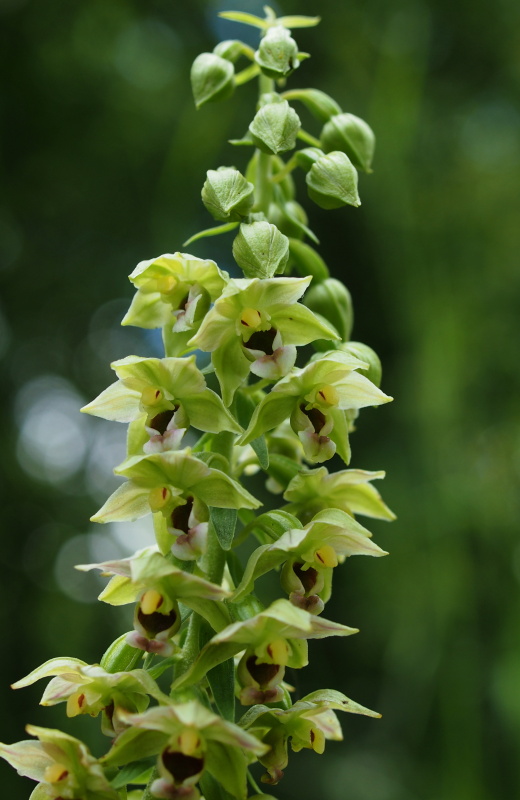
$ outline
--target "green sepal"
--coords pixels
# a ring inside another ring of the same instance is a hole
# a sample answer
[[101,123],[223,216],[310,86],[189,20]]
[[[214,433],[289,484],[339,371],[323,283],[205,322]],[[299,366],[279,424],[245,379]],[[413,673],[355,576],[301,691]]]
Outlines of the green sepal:
[[239,232],[233,242],[233,257],[247,278],[272,278],[275,273],[283,272],[289,257],[289,239],[279,231],[276,226],[266,221],[256,221],[248,224],[241,224]]
[[222,508],[210,507],[210,518],[216,533],[219,543],[223,550],[227,551],[231,549],[236,527],[237,517],[237,510],[233,508]]
[[202,53],[194,61],[191,70],[191,84],[196,107],[200,108],[206,103],[226,99],[234,92],[234,68],[231,62],[213,53]]
[[296,89],[284,92],[282,96],[287,100],[298,100],[302,102],[318,121],[325,123],[332,117],[341,113],[341,108],[333,98],[320,90],[310,88],[306,89]]
[[144,516],[150,512],[150,507],[148,501],[148,490],[127,481],[118,487],[99,510],[96,514],[91,517],[91,521],[107,523],[114,521],[134,521]]
[[300,703],[312,703],[317,706],[368,716],[375,718],[381,718],[381,714],[365,707],[357,703],[338,691],[329,689],[315,691],[307,695],[301,699]]
[[356,168],[370,174],[375,145],[375,137],[372,130],[365,121],[350,113],[340,113],[326,122],[320,137],[321,146],[326,153],[333,151],[341,151],[345,153]]
[[290,256],[294,263],[299,274],[303,276],[311,275],[313,279],[312,288],[317,284],[329,278],[330,274],[328,267],[320,255],[310,245],[293,238],[289,238]]
[[202,190],[202,199],[206,208],[216,220],[225,221],[240,221],[249,214],[254,203],[254,185],[248,181],[238,170],[232,167],[220,167],[216,170],[207,170],[207,177]]
[[350,293],[344,284],[334,278],[327,278],[320,283],[311,286],[305,295],[305,304],[314,312],[322,316],[331,323],[338,332],[341,338],[345,342],[349,340],[353,325],[353,307]]
[[339,151],[333,151],[317,160],[306,175],[306,180],[309,197],[320,207],[327,210],[337,208],[347,204],[357,207],[361,205],[357,188],[358,178],[356,169],[345,154]]
[[249,131],[255,145],[266,154],[275,155],[293,149],[296,144],[297,135],[300,129],[301,125],[298,115],[289,105],[287,101],[266,104],[259,109],[249,127]]

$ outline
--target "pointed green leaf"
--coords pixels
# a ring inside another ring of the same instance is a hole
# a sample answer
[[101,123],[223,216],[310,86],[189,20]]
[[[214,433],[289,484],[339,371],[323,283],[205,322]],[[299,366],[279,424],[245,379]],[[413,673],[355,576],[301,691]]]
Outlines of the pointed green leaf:
[[[234,722],[235,710],[235,671],[233,658],[218,665],[208,672],[207,677],[213,695],[214,701],[221,716],[230,722]],[[202,625],[199,636],[199,647],[202,649],[214,635],[214,631],[207,625]]]
[[213,525],[222,549],[227,551],[231,549],[236,527],[237,517],[237,512],[235,508],[222,508],[210,507],[210,518]]
[[203,230],[193,235],[183,243],[183,248],[200,239],[229,232],[235,229],[240,224],[237,222],[230,222],[228,223]]

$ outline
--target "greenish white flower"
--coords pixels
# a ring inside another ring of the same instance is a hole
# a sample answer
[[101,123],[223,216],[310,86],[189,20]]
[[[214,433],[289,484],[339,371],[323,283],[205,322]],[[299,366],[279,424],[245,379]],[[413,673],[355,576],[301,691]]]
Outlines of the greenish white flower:
[[190,685],[202,679],[210,669],[245,650],[237,671],[237,676],[242,688],[239,696],[243,705],[258,702],[277,702],[283,695],[280,684],[284,676],[285,667],[300,668],[308,664],[307,639],[322,638],[334,635],[346,636],[357,632],[357,630],[313,615],[291,604],[288,600],[280,599],[264,610],[245,620],[233,623],[216,634],[202,650],[192,666],[173,683],[173,690]]
[[159,797],[186,796],[192,800],[200,795],[192,791],[206,770],[233,796],[239,800],[246,797],[246,774],[248,764],[265,754],[268,747],[241,727],[225,720],[210,711],[197,701],[192,701],[151,708],[140,714],[127,715],[126,720],[130,727],[119,737],[102,761],[109,767],[119,766],[154,755],[158,755],[157,764],[160,776],[151,786],[152,795]]
[[255,733],[264,743],[270,746],[269,752],[259,758],[260,763],[267,768],[267,772],[262,778],[263,782],[273,785],[279,782],[288,763],[288,744],[290,739],[292,750],[296,752],[304,748],[320,754],[324,752],[326,740],[342,740],[343,736],[335,711],[339,710],[379,718],[379,714],[354,702],[340,692],[333,690],[318,690],[304,697],[289,709],[271,708],[264,705],[256,705],[245,713],[239,724],[245,729]]
[[9,745],[0,744],[0,756],[4,759],[22,775],[39,783],[31,795],[31,800],[94,800],[120,800],[119,792],[112,788],[100,764],[81,741],[60,731],[28,725],[26,729],[29,734],[35,736],[38,740],[25,740]]
[[158,544],[163,554],[169,551],[172,542],[168,538],[168,533],[174,536],[173,551],[176,556],[186,560],[194,560],[204,552],[209,514],[209,506],[220,508],[258,508],[261,504],[250,493],[221,470],[211,468],[195,457],[187,449],[182,451],[170,451],[143,456],[132,456],[115,469],[115,473],[128,479],[111,495],[103,506],[91,519],[96,522],[132,521],[151,513],[162,518],[166,522],[167,534],[158,536]]
[[123,325],[133,325],[144,328],[162,328],[168,355],[180,355],[192,348],[187,347],[187,343],[199,327],[212,302],[219,296],[229,280],[228,274],[224,271],[220,270],[214,261],[201,259],[191,255],[178,252],[174,254],[164,254],[157,258],[140,262],[129,277],[137,290],[130,307],[122,322]]
[[233,601],[238,602],[252,591],[256,580],[268,572],[284,564],[281,576],[282,587],[290,594],[290,601],[295,605],[315,614],[322,611],[325,603],[330,599],[333,569],[348,556],[357,555],[381,556],[387,554],[371,541],[371,533],[353,519],[348,513],[335,509],[318,512],[311,522],[302,529],[291,529],[282,534],[274,543],[261,546],[254,551],[248,560],[242,580],[233,595]]
[[377,519],[394,520],[396,515],[386,506],[377,490],[372,486],[371,482],[385,477],[385,471],[374,472],[356,469],[343,470],[330,475],[326,467],[322,467],[315,469],[301,471],[290,481],[283,496],[289,503],[284,507],[286,511],[296,516],[305,524],[318,512],[329,508],[341,510],[351,515],[359,514]]
[[55,658],[48,661],[14,684],[12,688],[23,688],[32,684],[41,679],[52,677],[42,697],[41,705],[49,707],[66,701],[66,712],[68,717],[86,714],[95,717],[102,712],[102,732],[113,738],[127,727],[120,714],[144,711],[151,696],[159,702],[169,702],[169,697],[162,692],[147,671],[138,669],[125,672],[109,673],[97,664],[90,665],[76,658]]
[[179,628],[181,619],[178,601],[200,614],[218,631],[229,623],[229,617],[220,601],[228,597],[229,592],[197,575],[179,569],[155,547],[148,547],[125,559],[103,562],[96,564],[81,565],[77,568],[83,571],[98,569],[105,575],[114,576],[98,598],[112,605],[121,605],[137,602],[134,618],[134,632],[127,637],[129,644],[149,652],[158,652],[168,655],[172,650],[170,640]]
[[368,406],[381,404],[393,400],[357,371],[368,365],[349,353],[335,351],[326,354],[281,379],[256,408],[247,431],[237,442],[242,445],[246,444],[290,418],[292,428],[302,442],[306,457],[310,462],[320,463],[329,459],[337,452],[347,465],[350,459],[349,430],[346,412]]
[[221,386],[224,403],[229,406],[236,390],[247,377],[250,371],[262,378],[276,380],[289,372],[296,360],[296,345],[308,344],[316,339],[337,339],[338,335],[326,322],[319,319],[314,313],[298,302],[312,278],[279,277],[267,279],[232,279],[204,320],[197,334],[189,341],[189,345],[212,353],[212,361]]
[[[106,419],[133,424],[129,444],[144,441],[143,451],[148,454],[178,448],[182,437],[188,426],[192,425],[200,430],[217,433],[223,430],[240,433],[242,429],[227,409],[218,395],[207,387],[204,377],[196,365],[195,356],[180,358],[147,358],[129,356],[111,364],[119,379],[105,390],[94,400],[84,407],[81,411]],[[142,453],[131,451],[130,455],[137,455]]]

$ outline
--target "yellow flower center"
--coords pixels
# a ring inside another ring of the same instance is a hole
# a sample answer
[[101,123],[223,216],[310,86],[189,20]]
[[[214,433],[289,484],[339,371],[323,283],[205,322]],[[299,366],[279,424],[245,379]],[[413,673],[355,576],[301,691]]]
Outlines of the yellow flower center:
[[82,692],[77,692],[69,697],[67,701],[66,709],[66,713],[68,717],[73,717],[83,713],[83,709],[86,701],[85,694]]
[[46,782],[51,783],[55,783],[65,779],[68,775],[68,771],[66,767],[59,763],[54,763],[46,768],[44,772],[43,779]]
[[312,748],[315,752],[319,754],[323,754],[325,747],[325,737],[323,732],[319,729],[313,726],[310,730],[310,743]]
[[328,545],[324,545],[315,552],[315,559],[322,564],[327,567],[336,567],[338,564],[338,560],[337,555],[335,551],[332,546]]
[[268,655],[272,660],[272,663],[282,665],[286,665],[288,660],[289,652],[289,648],[286,641],[283,639],[273,640],[267,647],[266,651]]
[[178,281],[174,276],[170,275],[166,275],[156,279],[157,291],[163,294],[167,294],[171,292],[176,286]]
[[248,328],[252,328],[256,329],[261,323],[262,318],[260,313],[258,310],[250,308],[246,308],[242,311],[240,319],[241,324]]
[[316,401],[329,406],[336,406],[339,400],[339,396],[336,390],[333,386],[327,385],[322,385],[316,393]]
[[141,400],[143,405],[148,406],[155,406],[159,404],[163,399],[163,393],[161,389],[157,386],[149,386],[144,389],[141,396]]
[[149,496],[149,504],[152,512],[156,512],[165,507],[171,498],[171,493],[168,488],[163,486],[154,489],[150,491]]
[[142,612],[146,615],[152,614],[158,610],[162,604],[164,599],[162,595],[157,591],[152,589],[145,591],[140,600],[140,605]]
[[178,740],[179,748],[184,756],[192,756],[199,750],[201,743],[200,737],[197,730],[191,727],[187,727],[181,733]]

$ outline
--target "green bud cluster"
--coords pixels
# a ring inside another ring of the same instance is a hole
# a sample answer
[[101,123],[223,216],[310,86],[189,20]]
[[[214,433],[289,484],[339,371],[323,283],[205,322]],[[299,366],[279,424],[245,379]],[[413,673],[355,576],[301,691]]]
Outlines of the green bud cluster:
[[[333,577],[351,555],[385,556],[356,515],[391,520],[394,516],[371,483],[385,474],[350,468],[350,438],[359,409],[392,400],[380,388],[381,364],[370,346],[350,340],[354,322],[349,289],[330,275],[296,194],[292,170],[303,170],[309,198],[324,210],[359,205],[358,170],[370,173],[375,139],[369,126],[318,88],[284,90],[286,80],[308,56],[300,51],[290,29],[314,26],[319,19],[295,16],[278,18],[268,6],[264,19],[242,12],[224,12],[222,17],[259,28],[260,42],[256,51],[238,39],[225,41],[195,59],[190,77],[197,107],[225,100],[241,85],[259,77],[258,107],[245,135],[232,144],[255,149],[243,172],[231,165],[208,170],[202,193],[203,204],[219,225],[195,235],[184,246],[203,237],[234,232],[231,253],[242,274],[235,278],[213,261],[179,251],[140,262],[129,277],[137,291],[122,324],[163,331],[164,358],[132,355],[111,364],[117,379],[82,411],[128,425],[127,456],[115,471],[124,481],[91,519],[97,523],[130,522],[149,515],[157,541],[128,558],[78,566],[82,570],[98,569],[110,580],[98,599],[110,605],[133,605],[133,629],[116,640],[94,666],[70,657],[53,658],[14,685],[16,689],[50,677],[41,704],[65,703],[67,716],[101,716],[101,730],[112,740],[106,754],[96,759],[80,740],[56,730],[28,726],[33,739],[0,747],[0,754],[20,772],[38,782],[34,799],[109,800],[164,798],[244,798],[261,796],[248,767],[258,760],[266,770],[263,781],[274,786],[281,779],[289,761],[288,747],[323,752],[326,740],[343,738],[335,711],[380,716],[334,690],[322,689],[297,700],[285,671],[308,665],[308,639],[352,635],[357,630],[322,615],[332,592]],[[254,594],[257,583],[271,570],[279,571],[281,596],[265,607]],[[242,477],[263,472],[275,509],[260,511],[262,502],[244,487]],[[292,101],[302,102],[321,127],[317,137],[304,131]],[[246,564],[241,563],[235,549],[250,536],[258,541]],[[337,453],[346,468],[332,473],[323,465]],[[315,354],[305,361],[297,348],[312,344]],[[249,64],[236,72],[242,58]]]

